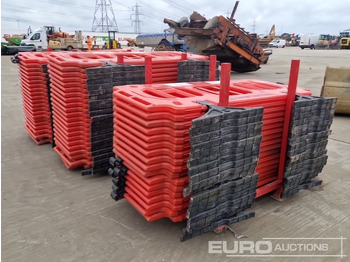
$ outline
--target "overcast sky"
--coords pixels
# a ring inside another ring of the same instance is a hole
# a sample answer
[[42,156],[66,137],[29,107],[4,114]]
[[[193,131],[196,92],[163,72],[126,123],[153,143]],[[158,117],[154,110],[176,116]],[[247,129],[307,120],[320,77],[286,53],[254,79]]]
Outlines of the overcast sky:
[[[235,16],[236,20],[247,31],[266,35],[274,23],[276,27],[276,33],[314,33],[337,34],[341,31],[350,28],[350,0],[325,1],[315,0],[241,0]],[[6,0],[1,2],[1,33],[25,33],[29,25],[33,29],[46,25],[61,27],[64,32],[72,32],[76,30],[91,31],[96,2],[102,2],[102,0],[34,0],[18,0],[14,1]],[[227,16],[232,11],[235,1],[219,0],[142,0],[117,1],[111,0],[112,5],[117,23],[120,32],[134,32],[131,18],[135,19],[135,4],[139,5],[142,32],[161,32],[168,26],[163,23],[164,18],[177,20],[185,16],[189,16],[194,10],[210,18],[217,15]],[[102,17],[99,12],[96,17]]]

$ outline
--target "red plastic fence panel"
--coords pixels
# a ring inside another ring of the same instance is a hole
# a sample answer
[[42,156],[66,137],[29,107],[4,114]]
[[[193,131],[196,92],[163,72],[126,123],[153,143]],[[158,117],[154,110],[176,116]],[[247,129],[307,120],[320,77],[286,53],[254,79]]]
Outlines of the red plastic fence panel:
[[22,53],[19,57],[20,61],[19,66],[19,73],[21,90],[22,96],[23,108],[25,116],[25,127],[28,134],[38,145],[52,142],[51,120],[51,116],[48,91],[47,86],[48,77],[44,67],[47,65],[47,55],[45,54],[30,52],[32,53]]

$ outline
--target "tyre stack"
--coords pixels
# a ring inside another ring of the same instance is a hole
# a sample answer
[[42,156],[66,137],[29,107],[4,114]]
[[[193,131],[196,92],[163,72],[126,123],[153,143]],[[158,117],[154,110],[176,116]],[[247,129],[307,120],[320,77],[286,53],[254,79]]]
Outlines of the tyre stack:
[[47,84],[48,73],[45,69],[45,65],[48,63],[45,55],[34,53],[25,53],[18,56],[19,60],[19,67],[20,83],[22,96],[23,108],[25,116],[25,127],[28,134],[38,145],[49,143],[52,141],[51,114]]
[[315,179],[322,170],[327,162],[327,152],[326,148],[328,141],[328,137],[331,133],[330,129],[333,119],[336,102],[336,98],[309,97],[305,96],[298,96],[294,104],[290,129],[287,156],[287,160],[284,173],[284,189],[280,198],[285,198],[297,193],[302,189],[308,189],[321,184],[323,180]]
[[145,81],[145,66],[122,65],[110,64],[109,65],[100,67],[86,69],[87,79],[86,83],[89,95],[89,114],[91,118],[90,131],[91,148],[90,148],[93,161],[91,169],[85,170],[81,173],[84,175],[91,174],[105,174],[110,166],[109,158],[114,156],[113,149],[113,86],[120,86],[129,84],[143,84]]
[[181,240],[184,241],[210,231],[219,226],[231,224],[254,216],[254,211],[246,211],[251,205],[255,199],[258,176],[255,172],[258,162],[261,139],[263,108],[240,109],[211,106],[209,110],[205,116],[193,120],[190,130],[190,137],[191,149],[188,161],[189,186],[184,189],[184,195],[192,194],[187,212],[187,226],[184,230]]
[[206,106],[196,103],[192,93],[188,93],[183,90],[178,90],[166,84],[150,86],[146,85],[115,87],[113,95],[114,109],[114,154],[123,159],[123,163],[128,170],[126,178],[126,185],[124,197],[149,221],[154,221],[166,216],[176,223],[186,218],[186,211],[188,207],[189,198],[182,195],[183,188],[188,185],[187,166],[187,161],[190,148],[189,141],[189,130],[192,120],[204,114]]

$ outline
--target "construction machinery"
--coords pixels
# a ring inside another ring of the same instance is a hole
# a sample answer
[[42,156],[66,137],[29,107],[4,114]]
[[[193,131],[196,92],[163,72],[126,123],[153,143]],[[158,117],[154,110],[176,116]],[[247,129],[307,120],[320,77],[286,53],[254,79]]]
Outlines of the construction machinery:
[[21,46],[34,46],[37,51],[48,50],[48,49],[57,50],[67,50],[69,51],[75,49],[79,49],[83,48],[83,40],[81,31],[75,31],[75,35],[73,37],[67,33],[62,32],[59,27],[59,31],[55,31],[55,27],[51,26],[42,26],[31,33],[27,38],[22,40]]
[[187,51],[187,47],[185,42],[181,36],[175,34],[170,31],[170,37],[167,38],[167,35],[164,36],[166,37],[160,40],[162,41],[160,41],[155,49],[155,51],[178,51],[185,52]]
[[350,68],[341,67],[337,68],[327,67],[325,72],[324,83],[321,92],[321,96],[326,97],[337,97],[336,113],[350,114]]
[[271,41],[276,39],[275,30],[275,25],[273,25],[270,30],[269,34],[263,38],[259,38],[259,42],[260,46],[264,48],[268,46]]
[[14,35],[4,34],[3,38],[9,43],[9,45],[17,46],[21,44],[21,42],[24,37],[23,35]]
[[164,23],[167,23],[170,27],[175,29],[174,33],[184,37],[184,40],[187,46],[188,52],[203,55],[216,55],[219,61],[231,63],[233,71],[240,72],[247,72],[259,70],[261,64],[267,62],[271,52],[267,53],[260,46],[256,35],[252,35],[247,32],[237,24],[235,23],[234,16],[238,6],[239,1],[236,1],[234,8],[229,19],[228,19],[223,16],[216,16],[209,20],[195,12],[191,15],[189,23],[178,22],[168,19],[164,19]]
[[32,47],[20,47],[22,40],[27,38],[32,32],[30,25],[27,30],[27,34],[14,34],[12,35],[8,34],[4,34],[3,37],[6,41],[7,42],[1,42],[1,54],[4,55],[12,55],[17,53],[20,51],[24,52],[27,51],[34,51],[36,50]]
[[347,29],[340,33],[340,48],[343,49],[349,49],[350,47],[350,29]]
[[187,51],[187,47],[185,42],[183,38],[182,37],[178,35],[173,33],[174,30],[169,29],[165,29],[163,33],[150,34],[146,34],[138,35],[136,38],[136,43],[138,47],[143,48],[147,46],[147,47],[151,47],[155,49],[157,51]]
[[33,48],[29,48],[29,50],[27,47],[23,48],[20,48],[20,45],[21,42],[25,35],[14,35],[4,34],[4,39],[8,42],[1,42],[1,54],[4,55],[12,55],[17,53],[21,49],[24,51],[34,51]]
[[117,31],[108,31],[108,40],[105,44],[103,48],[104,49],[121,49],[121,45],[118,40],[117,41],[116,34],[119,32]]
[[22,40],[27,38],[32,32],[32,30],[30,26],[29,26],[27,30],[27,34],[14,34],[12,35],[8,34],[4,34],[3,37],[7,42],[7,45],[10,46],[18,46],[20,45]]
[[333,37],[332,35],[326,34],[320,34],[318,38],[318,40],[316,46],[318,48],[324,48],[329,47],[332,41]]
[[128,40],[127,38],[127,46],[130,47],[137,46],[136,41],[136,39],[129,38]]

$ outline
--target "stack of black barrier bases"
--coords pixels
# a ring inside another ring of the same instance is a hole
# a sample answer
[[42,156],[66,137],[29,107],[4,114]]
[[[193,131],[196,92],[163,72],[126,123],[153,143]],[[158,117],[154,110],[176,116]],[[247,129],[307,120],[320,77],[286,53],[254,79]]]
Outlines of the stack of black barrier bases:
[[[178,75],[177,82],[189,82],[208,81],[209,79],[209,73],[210,61],[208,60],[204,61],[189,60],[185,61],[179,61],[178,64]],[[217,62],[216,65],[216,77],[215,81],[219,79],[219,69],[218,71],[219,62]]]
[[42,65],[42,71],[43,71],[45,75],[46,83],[48,98],[48,103],[51,116],[51,123],[52,137],[51,141],[52,147],[53,148],[56,146],[54,138],[53,120],[53,116],[51,100],[51,87],[50,83],[51,83],[49,74],[48,70],[48,66],[49,65],[46,64]]
[[126,177],[128,169],[124,166],[123,161],[121,158],[109,157],[109,162],[112,167],[108,169],[108,173],[112,176],[112,183],[113,181],[112,191],[110,195],[115,201],[117,201],[124,198],[124,194],[126,193]]
[[254,211],[247,211],[255,199],[258,176],[255,172],[258,161],[260,149],[263,112],[263,108],[254,108],[248,109],[211,106],[206,115],[193,121],[190,130],[190,136],[191,150],[188,163],[189,186],[184,189],[184,195],[192,194],[187,214],[187,225],[180,240],[184,241],[210,231],[219,226],[238,222],[254,216]]
[[321,172],[327,161],[327,152],[326,148],[328,141],[328,137],[331,133],[330,129],[333,119],[335,109],[336,99],[334,98],[311,97],[305,96],[297,96],[297,99],[294,103],[288,144],[287,159],[284,175],[284,190],[281,196],[283,198],[287,197],[299,192],[302,189],[307,189],[321,184],[323,180],[313,179]]
[[110,165],[108,161],[110,157],[114,157],[113,148],[113,87],[118,86],[134,84],[141,84],[145,83],[145,67],[141,66],[125,65],[109,64],[106,66],[86,69],[87,77],[87,86],[89,94],[89,114],[91,118],[90,130],[91,148],[91,153],[93,160],[92,168],[88,170],[84,170],[82,175],[106,173]]

